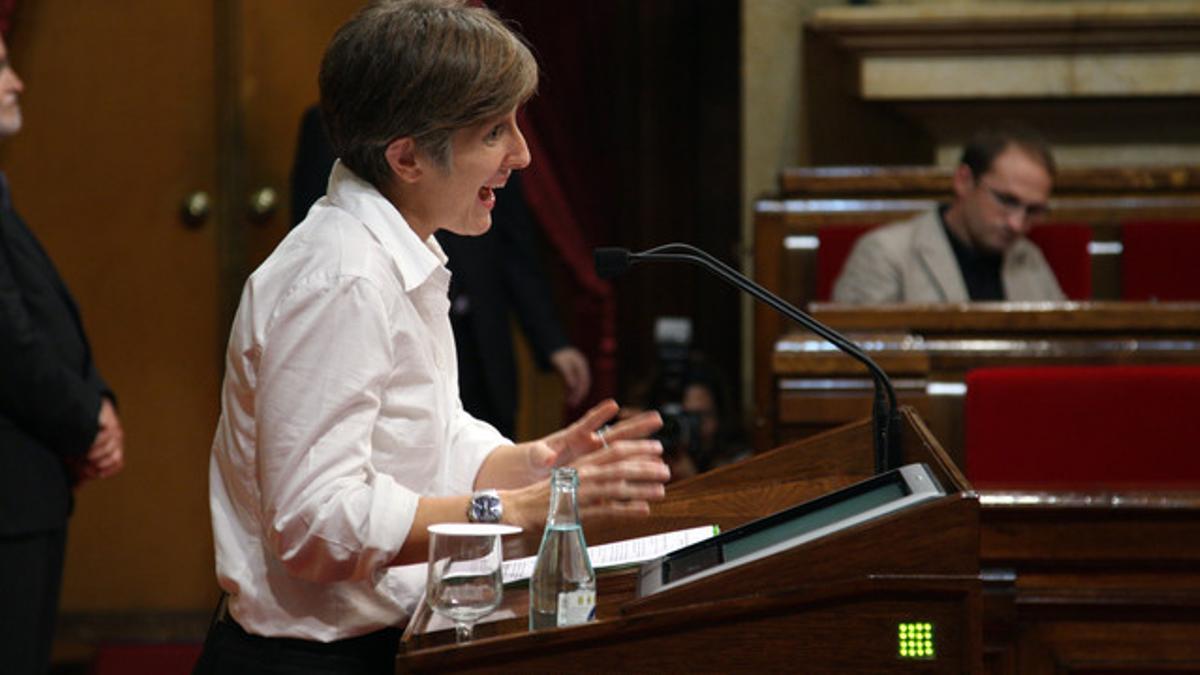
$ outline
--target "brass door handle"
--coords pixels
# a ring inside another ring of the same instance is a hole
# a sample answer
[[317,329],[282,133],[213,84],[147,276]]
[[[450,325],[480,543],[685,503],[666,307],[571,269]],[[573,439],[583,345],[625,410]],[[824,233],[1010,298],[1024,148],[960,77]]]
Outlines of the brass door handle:
[[263,223],[272,217],[277,209],[279,200],[277,191],[273,187],[265,186],[252,192],[248,200],[248,216],[251,221],[257,223]]
[[182,220],[185,225],[192,228],[198,228],[206,222],[212,210],[212,201],[208,193],[202,190],[197,190],[187,195],[182,202],[180,211]]

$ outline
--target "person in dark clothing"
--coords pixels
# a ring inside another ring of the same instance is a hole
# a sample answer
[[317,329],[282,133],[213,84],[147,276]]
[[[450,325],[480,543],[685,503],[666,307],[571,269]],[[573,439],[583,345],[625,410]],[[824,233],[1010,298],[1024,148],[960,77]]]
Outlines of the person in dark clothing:
[[[49,666],[63,567],[68,519],[73,505],[73,489],[84,481],[112,476],[123,467],[123,430],[115,410],[113,394],[96,369],[76,304],[40,243],[13,209],[6,179],[0,173],[0,671],[17,675],[44,673]],[[8,61],[4,42],[0,39],[0,137],[10,137],[20,130],[22,121],[18,98],[24,86]]]

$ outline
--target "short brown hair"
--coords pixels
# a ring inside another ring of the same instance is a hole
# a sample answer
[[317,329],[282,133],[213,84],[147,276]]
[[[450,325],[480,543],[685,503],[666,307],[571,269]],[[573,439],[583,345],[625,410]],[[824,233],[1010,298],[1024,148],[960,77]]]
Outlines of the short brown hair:
[[462,0],[387,0],[366,6],[336,32],[322,60],[319,79],[321,113],[335,153],[349,169],[381,189],[391,177],[384,150],[396,138],[411,137],[443,167],[450,163],[450,139],[453,132],[509,111],[527,100],[535,92],[538,76],[536,61],[523,41],[488,8],[466,6]]
[[964,146],[960,162],[968,166],[976,180],[988,172],[997,157],[1009,147],[1014,146],[1042,165],[1053,179],[1056,174],[1056,165],[1049,144],[1042,136],[1032,129],[1019,124],[1010,122],[977,131]]

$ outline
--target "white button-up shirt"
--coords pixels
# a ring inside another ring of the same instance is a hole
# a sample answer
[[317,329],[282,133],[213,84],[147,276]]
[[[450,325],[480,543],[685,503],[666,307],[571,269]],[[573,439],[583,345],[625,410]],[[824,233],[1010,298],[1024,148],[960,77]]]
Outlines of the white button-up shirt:
[[463,410],[458,393],[455,349],[448,314],[449,275],[444,254],[432,236],[423,242],[380,192],[338,163],[331,174],[328,192],[246,283],[228,344],[221,410],[210,462],[210,497],[219,585],[230,594],[230,612],[249,633],[331,641],[401,623],[415,607],[424,586],[424,565],[387,567],[409,534],[420,495],[468,494],[485,456],[508,439]]

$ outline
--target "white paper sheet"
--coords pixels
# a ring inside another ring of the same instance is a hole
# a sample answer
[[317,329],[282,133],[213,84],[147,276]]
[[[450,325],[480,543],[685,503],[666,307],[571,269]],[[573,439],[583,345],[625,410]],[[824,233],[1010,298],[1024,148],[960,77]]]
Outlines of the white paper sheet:
[[[681,548],[712,537],[719,533],[719,527],[715,525],[707,525],[615,542],[608,544],[588,547],[589,556],[594,569],[600,569],[629,565],[651,560]],[[531,576],[537,556],[531,556],[503,562],[503,581],[507,584],[526,580]]]

